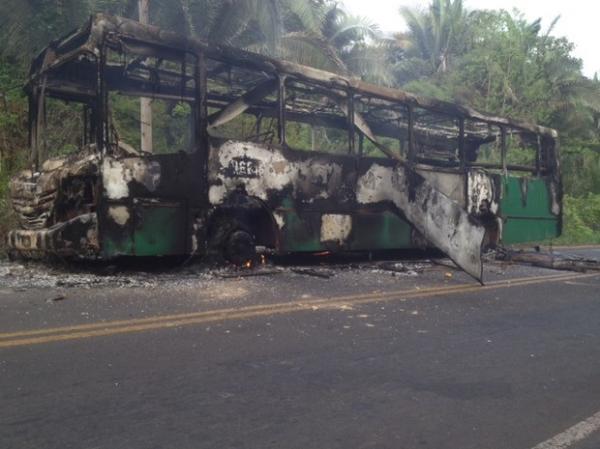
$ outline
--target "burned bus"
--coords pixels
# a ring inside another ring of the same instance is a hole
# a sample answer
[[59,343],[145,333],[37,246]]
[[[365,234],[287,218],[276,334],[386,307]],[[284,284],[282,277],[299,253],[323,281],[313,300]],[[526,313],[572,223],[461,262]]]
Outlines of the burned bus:
[[[224,46],[213,45],[119,17],[97,14],[78,30],[50,44],[33,62],[26,89],[29,99],[30,167],[11,180],[10,193],[20,226],[7,235],[10,250],[24,257],[56,256],[74,258],[112,259],[121,256],[220,255],[238,264],[252,259],[258,248],[278,254],[367,251],[424,247],[438,248],[479,281],[482,275],[481,254],[483,247],[549,239],[561,235],[562,197],[557,137],[555,130],[506,118],[486,115],[461,105],[430,99],[312,68]],[[152,112],[139,117],[142,100]]]

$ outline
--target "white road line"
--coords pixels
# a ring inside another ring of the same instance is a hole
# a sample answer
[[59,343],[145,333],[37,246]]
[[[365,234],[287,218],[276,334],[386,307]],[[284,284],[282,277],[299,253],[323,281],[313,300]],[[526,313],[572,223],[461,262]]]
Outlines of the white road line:
[[531,449],[566,449],[585,439],[595,432],[600,430],[600,411],[586,420],[579,423],[562,433],[544,442],[537,445]]

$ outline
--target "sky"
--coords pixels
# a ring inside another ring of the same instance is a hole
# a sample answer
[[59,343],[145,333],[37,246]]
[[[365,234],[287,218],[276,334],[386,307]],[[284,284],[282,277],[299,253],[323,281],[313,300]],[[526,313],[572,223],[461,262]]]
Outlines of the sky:
[[[464,0],[465,7],[469,9],[504,9],[511,10],[515,7],[525,14],[527,19],[534,20],[541,17],[543,30],[547,29],[555,18],[560,15],[561,17],[552,34],[556,36],[566,37],[576,45],[574,55],[583,60],[584,68],[584,74],[589,77],[593,77],[596,72],[600,72],[600,52],[595,35],[597,28],[597,22],[600,15],[600,2],[587,0],[528,0]],[[400,31],[406,28],[403,20],[398,12],[401,6],[419,7],[424,8],[430,1],[404,0],[340,0],[350,13],[368,18],[379,25],[383,32]]]

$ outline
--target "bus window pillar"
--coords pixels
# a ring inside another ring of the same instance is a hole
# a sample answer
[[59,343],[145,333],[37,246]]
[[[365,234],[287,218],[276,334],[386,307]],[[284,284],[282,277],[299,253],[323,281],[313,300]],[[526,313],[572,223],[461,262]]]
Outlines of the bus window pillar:
[[263,114],[262,113],[258,113],[256,116],[256,120],[255,135],[256,142],[259,142],[261,134],[261,127],[263,118]]
[[[402,135],[402,134],[401,130],[398,135],[398,140],[399,150],[402,157],[405,157],[406,155],[405,141]],[[402,128],[401,118],[399,117],[397,121],[397,126],[400,131]]]
[[195,95],[196,99],[196,110],[198,126],[196,130],[196,140],[195,144],[196,150],[200,152],[200,174],[202,181],[202,200],[208,203],[208,162],[209,150],[208,127],[208,113],[207,90],[207,78],[206,57],[204,52],[200,52],[197,56],[194,70],[196,89]]
[[540,176],[541,175],[542,167],[542,144],[540,135],[538,133],[537,137],[536,154],[535,169],[536,167],[536,176]]
[[286,107],[286,76],[279,76],[278,99],[278,136],[280,145],[285,146],[286,144],[286,134],[285,123],[286,119],[285,115]]
[[356,144],[355,121],[355,109],[354,96],[351,90],[348,94],[348,112],[347,116],[348,128],[348,153],[352,155],[356,153]]
[[109,132],[110,128],[108,116],[108,91],[106,87],[106,71],[107,49],[106,44],[102,43],[100,50],[100,54],[97,60],[97,83],[96,90],[95,123],[96,143],[98,151],[104,154],[109,150]]
[[197,141],[196,143],[201,151],[208,151],[208,114],[207,91],[207,78],[206,59],[205,55],[202,51],[197,57],[195,67],[196,93],[195,92],[197,109],[196,113],[198,118],[198,128],[196,133]]
[[505,127],[501,127],[501,137],[500,135],[501,141],[501,159],[502,169],[504,176],[508,176],[507,161],[507,132]]
[[364,151],[364,135],[362,132],[358,134],[359,139],[358,152],[359,157],[363,157]]
[[408,129],[408,161],[411,166],[414,166],[416,161],[416,149],[414,135],[414,108],[411,104],[407,105]]
[[459,137],[458,144],[459,156],[460,168],[463,173],[466,173],[467,169],[467,158],[465,144],[465,118],[460,118],[458,122],[459,128]]
[[37,116],[39,96],[37,88],[33,88],[29,96],[29,138],[30,158],[30,162],[37,172],[38,168],[38,158],[37,154],[38,144],[38,120]]

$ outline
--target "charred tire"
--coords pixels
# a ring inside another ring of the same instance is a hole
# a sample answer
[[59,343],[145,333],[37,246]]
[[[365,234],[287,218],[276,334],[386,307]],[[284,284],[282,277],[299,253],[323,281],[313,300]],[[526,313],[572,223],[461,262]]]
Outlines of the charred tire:
[[256,257],[255,243],[254,238],[250,233],[242,229],[237,229],[230,233],[225,242],[224,253],[225,258],[230,262],[236,265],[240,266],[249,262],[252,263]]
[[7,257],[10,262],[17,262],[21,260],[21,257],[19,253],[15,250],[12,250],[12,249],[7,252]]
[[217,262],[229,262],[234,264],[240,266],[249,261],[253,262],[256,257],[255,243],[255,239],[252,233],[237,219],[230,217],[222,217],[213,223],[211,234],[210,243],[210,252]]

